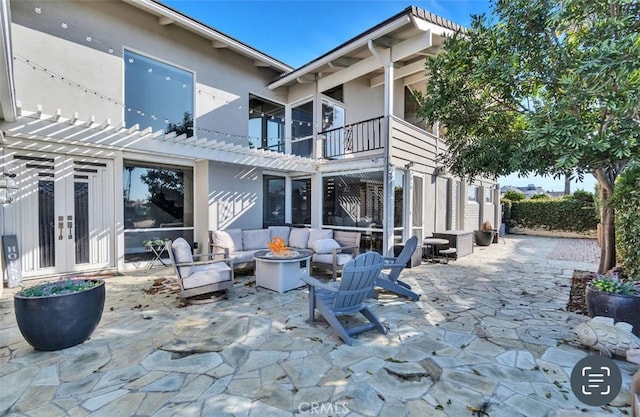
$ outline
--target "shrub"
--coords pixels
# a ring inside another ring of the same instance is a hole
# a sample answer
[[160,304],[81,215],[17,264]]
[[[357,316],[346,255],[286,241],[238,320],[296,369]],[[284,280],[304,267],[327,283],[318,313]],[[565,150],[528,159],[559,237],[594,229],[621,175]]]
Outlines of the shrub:
[[623,171],[616,182],[614,193],[610,201],[615,210],[616,251],[624,269],[625,274],[632,280],[640,280],[640,164],[636,164]]
[[529,200],[512,202],[511,217],[514,225],[527,228],[539,228],[547,230],[560,231],[585,232],[595,230],[598,221],[593,208],[593,204],[586,203],[582,201],[570,199],[559,199],[533,200]]
[[551,198],[546,194],[542,193],[541,193],[540,194],[536,194],[531,197],[532,200],[547,200]]
[[589,203],[594,203],[595,201],[594,194],[590,192],[583,190],[576,190],[574,193],[567,196],[566,197],[570,199],[573,199]]
[[509,200],[513,202],[518,201],[524,200],[525,198],[525,194],[520,192],[512,191],[507,191],[504,196],[504,198]]

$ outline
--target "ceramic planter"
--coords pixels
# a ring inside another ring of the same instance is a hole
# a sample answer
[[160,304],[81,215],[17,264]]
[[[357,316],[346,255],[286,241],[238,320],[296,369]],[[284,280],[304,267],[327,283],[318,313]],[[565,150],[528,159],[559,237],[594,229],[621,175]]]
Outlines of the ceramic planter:
[[50,351],[64,349],[82,343],[89,338],[99,323],[102,315],[105,301],[105,284],[103,280],[93,280],[100,282],[97,286],[83,291],[67,294],[36,297],[25,297],[18,293],[14,295],[14,304],[17,323],[21,333],[27,342],[37,350]]
[[494,236],[494,232],[490,230],[489,231],[477,230],[474,233],[475,242],[477,246],[489,246],[493,240]]
[[586,292],[586,301],[588,313],[590,317],[599,316],[612,317],[616,323],[620,321],[630,323],[633,327],[633,332],[636,336],[640,336],[640,296],[615,294],[599,291],[587,285]]

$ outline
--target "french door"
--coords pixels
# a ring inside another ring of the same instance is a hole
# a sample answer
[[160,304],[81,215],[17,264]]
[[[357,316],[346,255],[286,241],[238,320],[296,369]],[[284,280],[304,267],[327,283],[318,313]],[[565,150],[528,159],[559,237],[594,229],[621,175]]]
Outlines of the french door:
[[17,231],[20,244],[23,273],[24,277],[78,272],[103,269],[114,265],[113,244],[114,240],[113,213],[114,201],[112,161],[86,157],[74,157],[65,155],[26,153],[13,154],[13,164],[18,174],[19,196],[16,202]]

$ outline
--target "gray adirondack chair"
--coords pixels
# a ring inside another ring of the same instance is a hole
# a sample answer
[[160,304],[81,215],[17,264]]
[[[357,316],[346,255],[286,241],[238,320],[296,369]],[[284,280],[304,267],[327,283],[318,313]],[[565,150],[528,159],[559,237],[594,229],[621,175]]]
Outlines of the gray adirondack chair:
[[[347,344],[352,345],[351,336],[376,328],[382,333],[386,335],[386,329],[364,302],[368,295],[373,289],[374,280],[380,273],[383,263],[383,258],[375,252],[368,252],[358,256],[350,261],[344,266],[340,283],[325,284],[312,277],[302,277],[301,279],[307,283],[309,288],[309,318],[311,322],[315,321],[315,313],[316,309]],[[365,324],[348,328],[338,319],[340,316],[353,315],[360,313],[370,322]]]
[[406,241],[403,249],[397,257],[384,257],[385,263],[382,270],[389,269],[388,273],[382,272],[375,280],[375,285],[389,291],[406,297],[415,300],[419,300],[419,295],[412,291],[410,285],[398,279],[400,274],[410,260],[412,255],[416,249],[418,240],[415,235]]

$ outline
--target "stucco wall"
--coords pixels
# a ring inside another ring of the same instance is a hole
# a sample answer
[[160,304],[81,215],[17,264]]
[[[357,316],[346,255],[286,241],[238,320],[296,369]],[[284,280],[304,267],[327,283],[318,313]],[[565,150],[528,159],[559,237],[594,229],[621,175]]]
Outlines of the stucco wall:
[[[247,145],[247,139],[241,136],[248,136],[248,97],[250,93],[276,101],[287,100],[267,89],[267,83],[278,76],[274,70],[256,67],[251,60],[227,48],[214,49],[210,42],[174,25],[160,25],[157,18],[125,3],[117,1],[68,2],[64,1],[48,2],[12,1],[14,54],[30,59],[31,65],[15,60],[16,94],[25,109],[34,111],[39,103],[46,114],[53,114],[60,108],[63,116],[70,117],[77,111],[82,121],[94,115],[99,123],[108,118],[116,125],[123,124],[124,74],[123,50],[127,49],[193,72],[195,79],[195,100],[196,126],[218,131],[224,134],[200,131],[199,136]],[[29,66],[36,64],[66,78],[62,80]],[[69,85],[69,81],[96,91],[97,95]],[[40,14],[33,12],[36,5],[42,9]],[[92,36],[92,42],[87,42],[86,35]],[[60,27],[63,22],[68,26],[65,30]],[[42,91],[52,92],[44,97]],[[109,54],[108,48],[113,48],[113,54]]]
[[263,223],[262,200],[262,169],[222,163],[209,162],[209,230],[217,230],[231,228],[253,229],[262,228]]

